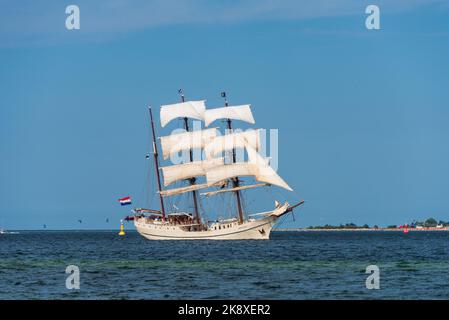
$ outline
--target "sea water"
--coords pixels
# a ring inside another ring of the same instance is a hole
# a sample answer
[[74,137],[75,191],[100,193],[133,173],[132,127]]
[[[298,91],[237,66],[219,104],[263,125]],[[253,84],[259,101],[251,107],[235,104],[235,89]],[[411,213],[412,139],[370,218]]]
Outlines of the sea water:
[[[128,231],[125,237],[119,237],[116,231],[22,231],[18,234],[0,235],[0,299],[449,299],[449,232],[412,232],[405,234],[398,232],[273,232],[270,241],[148,241],[134,231]],[[79,289],[68,289],[66,269],[70,264],[79,267]],[[379,269],[379,289],[367,289],[366,280],[371,274],[366,272],[369,265],[376,265]]]

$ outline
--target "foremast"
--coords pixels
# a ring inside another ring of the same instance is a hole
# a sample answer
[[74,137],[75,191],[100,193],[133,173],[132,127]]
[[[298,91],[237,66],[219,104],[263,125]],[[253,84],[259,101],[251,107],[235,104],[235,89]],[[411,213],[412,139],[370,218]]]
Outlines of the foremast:
[[158,187],[160,202],[160,206],[162,217],[162,221],[165,222],[166,218],[166,216],[163,197],[161,193],[162,189],[160,174],[159,169],[158,149],[156,141],[156,137],[155,130],[154,121],[151,107],[149,107],[150,118],[152,131],[153,149],[154,160],[155,168],[157,179]]
[[[194,210],[194,219],[195,223],[199,225],[201,224],[201,220],[199,211],[198,200],[198,195],[196,190],[192,191]],[[184,127],[186,131],[186,132],[190,132],[188,117],[184,117]],[[185,97],[182,89],[177,90],[181,96],[181,102],[185,104]],[[191,164],[193,161],[193,152],[192,148],[189,148],[189,157]],[[196,183],[196,177],[191,177],[193,178],[188,179],[191,186],[194,186]]]
[[[235,190],[234,193],[236,197],[236,201],[238,213],[238,220],[239,224],[243,224],[244,215],[242,206],[241,195],[240,190],[238,189],[240,185],[239,176],[232,178],[233,188]],[[232,126],[232,120],[229,118],[226,119],[228,129],[230,134],[233,133]],[[236,163],[236,150],[234,147],[232,150],[232,163]],[[224,98],[225,102],[225,107],[229,107],[229,104],[227,99],[226,92],[222,92],[221,95]]]

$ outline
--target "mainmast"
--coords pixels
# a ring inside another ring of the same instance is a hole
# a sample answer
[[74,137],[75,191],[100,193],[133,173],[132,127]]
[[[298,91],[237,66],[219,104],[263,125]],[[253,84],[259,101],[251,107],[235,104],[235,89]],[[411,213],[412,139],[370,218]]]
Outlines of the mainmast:
[[156,140],[155,128],[154,124],[152,111],[151,107],[149,107],[149,111],[150,115],[152,132],[153,144],[153,151],[155,167],[158,185],[158,188],[160,200],[160,205],[162,216],[162,221],[164,221],[165,223],[166,217],[164,203],[163,197],[161,193],[162,189],[160,175],[159,169],[158,150]]
[[[194,190],[192,192],[193,197],[194,211],[194,219],[198,225],[199,223],[200,225],[200,218],[198,205],[197,192],[198,191]],[[188,132],[190,131],[188,119],[187,117],[184,117],[184,126],[186,131]],[[178,91],[181,96],[181,102],[185,102],[185,97],[181,88]],[[196,180],[195,176],[189,179],[190,186],[195,185],[196,181]],[[190,147],[189,152],[190,162],[193,162],[193,151]]]
[[[243,224],[243,210],[241,200],[241,195],[239,190],[234,191],[236,197],[238,213],[238,220],[239,224]],[[239,181],[238,177],[232,178],[233,188],[238,188],[240,184]],[[230,118],[227,118],[227,126],[230,132],[231,135],[232,132],[232,122]],[[232,163],[236,163],[236,150],[234,147],[232,150]],[[228,100],[227,102],[226,92],[222,92],[221,95],[225,100],[225,107],[229,106]]]

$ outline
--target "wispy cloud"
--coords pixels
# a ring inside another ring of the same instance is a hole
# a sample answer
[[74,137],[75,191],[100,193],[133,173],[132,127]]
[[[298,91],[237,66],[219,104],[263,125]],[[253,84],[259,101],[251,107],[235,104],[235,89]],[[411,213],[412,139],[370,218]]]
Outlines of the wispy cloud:
[[81,10],[81,30],[76,32],[86,37],[108,37],[124,33],[160,26],[183,24],[208,24],[226,23],[230,24],[254,21],[269,20],[295,20],[363,14],[366,5],[374,3],[386,8],[391,13],[406,11],[423,5],[446,4],[441,0],[398,0],[394,1],[380,0],[373,1],[357,0],[243,0],[239,1],[183,0],[137,0],[133,1],[117,0],[99,0],[95,1],[81,0],[75,0],[67,2],[45,0],[41,1],[25,0],[21,1],[9,0],[2,0],[0,4],[0,45],[4,46],[42,42],[62,41],[68,37],[61,37],[65,32],[65,7],[70,4],[77,4]]

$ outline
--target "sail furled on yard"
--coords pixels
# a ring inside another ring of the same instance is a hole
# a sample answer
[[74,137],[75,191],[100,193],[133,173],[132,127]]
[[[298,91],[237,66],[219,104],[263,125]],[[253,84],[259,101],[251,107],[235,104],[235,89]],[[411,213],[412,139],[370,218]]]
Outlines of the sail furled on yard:
[[173,196],[189,192],[208,188],[215,187],[223,187],[226,185],[226,181],[219,181],[219,182],[212,184],[207,183],[190,185],[185,187],[182,187],[174,189],[170,189],[164,190],[160,192],[162,196],[166,197],[169,196]]
[[177,118],[190,118],[199,120],[204,121],[204,116],[206,108],[204,99],[200,101],[190,101],[168,105],[161,106],[160,113],[161,126],[164,127],[171,121]]
[[269,184],[263,183],[261,184],[257,184],[245,186],[241,186],[229,189],[216,190],[214,191],[204,193],[200,194],[203,195],[207,197],[213,196],[221,193],[232,192],[240,191],[245,190],[252,189],[256,188],[269,186]]
[[235,149],[251,147],[257,151],[261,150],[261,145],[260,130],[255,130],[251,129],[243,132],[237,132],[216,137],[210,141],[210,143],[206,144],[204,148],[206,158],[212,158],[225,152]]
[[164,160],[168,159],[172,154],[175,154],[181,151],[189,150],[197,148],[204,148],[207,144],[211,143],[213,139],[217,136],[217,132],[216,128],[210,128],[210,129],[174,134],[167,136],[160,137],[161,143],[163,156]]
[[225,119],[238,120],[246,122],[251,124],[255,124],[255,121],[251,111],[250,105],[241,105],[239,106],[231,106],[212,109],[206,110],[204,116],[205,125],[208,126],[216,120],[221,119]]
[[[192,178],[206,175],[207,171],[214,167],[219,166],[224,164],[224,158],[217,158],[208,160],[201,161],[197,161],[176,165],[166,166],[161,168],[163,174],[164,182],[164,186],[167,186],[177,181],[184,180]],[[217,183],[218,181],[213,182]]]

